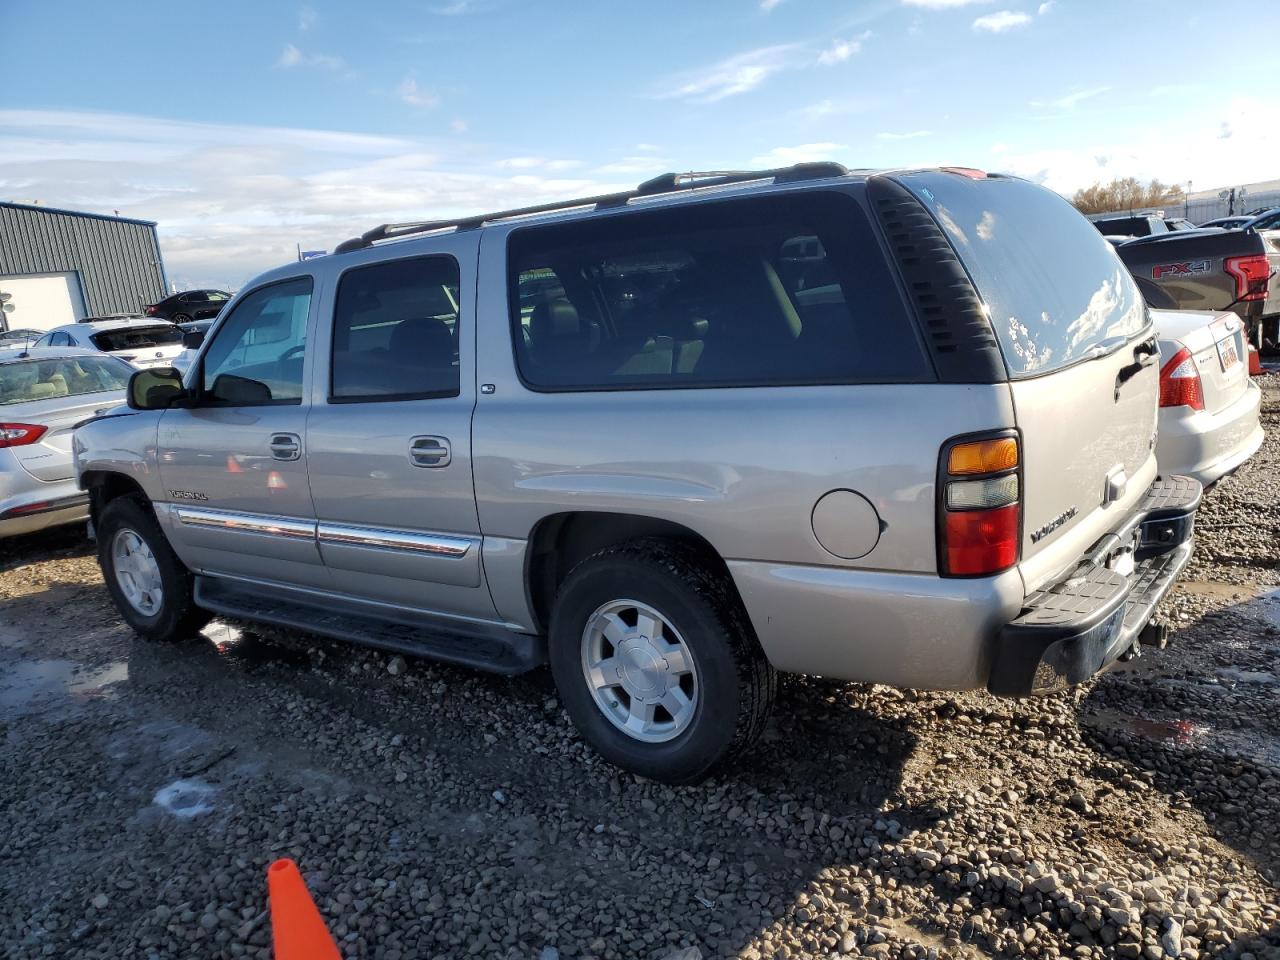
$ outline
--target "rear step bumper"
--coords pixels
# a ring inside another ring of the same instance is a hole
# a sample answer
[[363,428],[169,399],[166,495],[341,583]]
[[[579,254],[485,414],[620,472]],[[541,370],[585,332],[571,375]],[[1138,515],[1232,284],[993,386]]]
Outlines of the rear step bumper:
[[[1006,697],[1047,693],[1086,680],[1115,661],[1137,656],[1142,643],[1163,645],[1163,630],[1149,623],[1154,610],[1189,561],[1192,552],[1194,520],[1202,495],[1201,483],[1190,477],[1158,478],[1133,514],[1115,531],[1096,543],[1067,578],[1029,597],[1020,615],[1000,631],[988,685],[989,692]],[[1136,563],[1128,575],[1107,565],[1131,549]]]

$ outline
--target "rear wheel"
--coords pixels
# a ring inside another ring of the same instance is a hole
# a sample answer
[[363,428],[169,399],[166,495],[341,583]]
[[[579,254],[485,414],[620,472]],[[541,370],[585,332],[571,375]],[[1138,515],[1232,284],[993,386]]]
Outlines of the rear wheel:
[[700,553],[678,544],[654,539],[604,549],[583,561],[570,573],[556,596],[549,633],[551,668],[563,702],[583,738],[610,762],[635,773],[671,784],[700,781],[717,765],[751,745],[762,731],[776,691],[776,678],[725,575],[711,567]]
[[151,511],[135,497],[121,497],[109,502],[102,512],[97,524],[99,561],[108,591],[125,621],[138,633],[150,639],[168,641],[190,637],[211,618],[209,613],[195,606],[193,598],[194,578],[173,552]]

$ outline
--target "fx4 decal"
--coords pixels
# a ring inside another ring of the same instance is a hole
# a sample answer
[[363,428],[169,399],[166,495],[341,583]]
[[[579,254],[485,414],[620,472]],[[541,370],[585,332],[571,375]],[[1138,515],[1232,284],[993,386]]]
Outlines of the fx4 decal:
[[1211,261],[1207,259],[1157,265],[1152,268],[1152,279],[1159,280],[1168,277],[1188,276],[1196,274],[1208,273],[1211,269]]

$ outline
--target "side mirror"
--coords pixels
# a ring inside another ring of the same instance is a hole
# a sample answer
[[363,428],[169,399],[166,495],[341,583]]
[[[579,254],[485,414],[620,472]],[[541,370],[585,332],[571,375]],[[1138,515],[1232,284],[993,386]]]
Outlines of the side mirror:
[[181,374],[172,367],[154,367],[136,372],[130,377],[127,393],[127,401],[129,408],[137,410],[154,410],[167,409],[178,399],[185,395]]
[[206,331],[200,330],[192,330],[183,332],[182,343],[183,347],[187,349],[196,349],[200,347],[205,339]]

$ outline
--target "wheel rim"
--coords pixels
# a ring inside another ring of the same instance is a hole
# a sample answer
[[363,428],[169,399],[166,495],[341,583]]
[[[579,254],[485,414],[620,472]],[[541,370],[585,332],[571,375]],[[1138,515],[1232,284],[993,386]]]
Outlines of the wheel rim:
[[158,612],[163,602],[163,592],[159,566],[150,547],[135,531],[125,528],[115,534],[112,544],[113,569],[116,582],[127,601],[135,610],[146,616],[151,616]]
[[676,629],[661,613],[644,603],[632,600],[615,600],[601,606],[588,619],[582,635],[581,659],[584,676],[597,707],[616,728],[638,741],[654,743],[668,741],[680,735],[692,723],[701,689],[692,652]]

